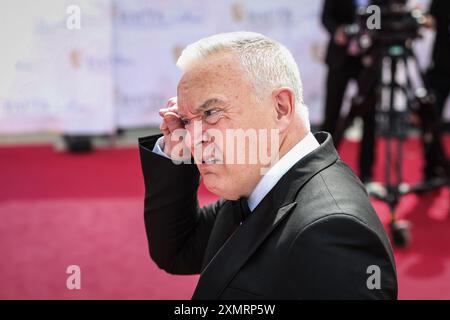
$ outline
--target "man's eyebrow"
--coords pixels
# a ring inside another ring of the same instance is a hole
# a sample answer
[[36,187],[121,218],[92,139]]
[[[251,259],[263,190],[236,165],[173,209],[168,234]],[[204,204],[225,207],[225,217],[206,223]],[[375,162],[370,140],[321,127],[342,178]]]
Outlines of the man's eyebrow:
[[207,100],[197,108],[196,109],[195,111],[196,113],[207,110],[208,109],[213,105],[222,104],[226,103],[225,102],[217,98],[211,98]]
[[[221,105],[225,104],[225,101],[222,100],[217,98],[211,98],[209,99],[208,99],[195,109],[194,109],[192,113],[195,114],[197,114],[203,111],[204,111],[208,110],[211,106],[216,105]],[[178,114],[181,118],[185,118],[186,117],[182,114]]]

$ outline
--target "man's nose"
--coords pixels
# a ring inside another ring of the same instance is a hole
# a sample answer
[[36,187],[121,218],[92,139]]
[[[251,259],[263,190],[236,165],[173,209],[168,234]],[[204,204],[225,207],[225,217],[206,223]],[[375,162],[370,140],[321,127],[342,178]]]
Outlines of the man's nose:
[[191,149],[193,149],[201,147],[203,143],[204,143],[208,141],[207,133],[201,120],[194,120],[190,125],[186,127],[188,133],[189,145]]

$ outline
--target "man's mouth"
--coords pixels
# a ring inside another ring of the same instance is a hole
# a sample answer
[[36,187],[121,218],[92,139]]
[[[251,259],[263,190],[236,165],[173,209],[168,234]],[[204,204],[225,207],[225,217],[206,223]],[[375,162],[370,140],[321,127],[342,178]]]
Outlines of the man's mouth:
[[211,156],[207,157],[202,160],[202,164],[207,164],[207,165],[220,163],[220,160],[214,157],[214,156]]

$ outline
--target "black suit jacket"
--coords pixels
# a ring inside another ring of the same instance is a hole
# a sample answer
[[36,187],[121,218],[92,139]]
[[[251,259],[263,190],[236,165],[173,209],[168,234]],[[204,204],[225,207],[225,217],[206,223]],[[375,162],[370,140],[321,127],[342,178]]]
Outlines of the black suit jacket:
[[344,67],[349,63],[354,63],[355,61],[359,61],[359,58],[352,57],[347,54],[347,46],[338,46],[334,41],[334,35],[337,28],[341,25],[348,25],[355,22],[356,7],[354,1],[355,0],[325,0],[322,12],[322,23],[330,35],[325,61],[330,68],[337,68]]
[[[158,155],[151,151],[158,136],[140,138],[140,153],[146,189],[144,215],[151,256],[160,268],[174,274],[201,274],[193,299],[395,299],[397,295],[396,271],[391,247],[382,225],[373,209],[363,186],[348,166],[340,160],[328,133],[321,132],[314,135],[321,146],[300,160],[288,171],[242,224],[236,228],[236,201],[221,200],[200,209],[197,200],[197,190],[199,183],[199,174],[195,165],[174,165],[171,160]],[[380,267],[381,288],[370,290],[367,285],[367,280],[371,275],[366,270],[373,265]]]

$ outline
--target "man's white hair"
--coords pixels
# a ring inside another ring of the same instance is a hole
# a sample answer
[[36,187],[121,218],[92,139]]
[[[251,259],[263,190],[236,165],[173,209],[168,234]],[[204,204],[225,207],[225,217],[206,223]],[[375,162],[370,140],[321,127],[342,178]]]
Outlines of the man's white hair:
[[252,32],[232,32],[228,33],[223,33],[204,38],[194,43],[187,46],[183,51],[177,62],[177,66],[185,71],[192,63],[197,62],[217,52],[229,52],[233,53],[238,57],[243,68],[256,91],[259,96],[266,94],[271,90],[275,88],[284,86],[292,89],[295,96],[295,109],[302,119],[307,130],[310,130],[308,110],[303,101],[302,89],[302,85],[298,67],[292,55],[286,47],[279,43],[261,34]]

